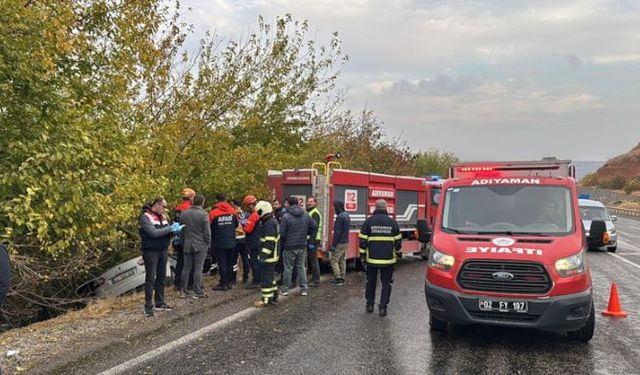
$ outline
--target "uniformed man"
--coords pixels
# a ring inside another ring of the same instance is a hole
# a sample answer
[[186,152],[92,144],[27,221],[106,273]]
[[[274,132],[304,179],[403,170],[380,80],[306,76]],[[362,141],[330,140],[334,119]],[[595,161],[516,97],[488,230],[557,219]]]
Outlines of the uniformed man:
[[401,245],[402,237],[397,222],[388,216],[387,207],[387,202],[381,199],[376,201],[374,213],[364,222],[359,235],[359,251],[367,266],[366,297],[366,311],[371,314],[374,310],[376,286],[379,272],[382,285],[379,307],[379,316],[387,316],[387,308],[390,298],[395,262],[402,256]]
[[308,258],[309,268],[311,269],[312,275],[309,285],[313,287],[318,287],[320,283],[320,268],[317,254],[318,246],[320,245],[322,236],[322,228],[323,222],[321,213],[317,206],[317,198],[312,196],[307,199],[307,212],[309,216],[316,224],[318,228],[317,233],[315,238],[308,238]]
[[261,233],[260,237],[261,247],[259,259],[260,265],[260,276],[262,299],[256,302],[257,307],[272,305],[276,303],[278,298],[278,288],[275,279],[275,267],[279,258],[279,250],[278,246],[279,236],[277,219],[273,215],[273,209],[270,203],[266,201],[259,201],[255,206],[255,211],[260,218],[260,227]]

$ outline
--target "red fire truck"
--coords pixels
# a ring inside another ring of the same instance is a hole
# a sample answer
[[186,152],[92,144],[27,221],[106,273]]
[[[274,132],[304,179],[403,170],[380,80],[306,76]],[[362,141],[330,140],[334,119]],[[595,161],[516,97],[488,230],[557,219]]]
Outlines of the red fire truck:
[[366,218],[373,212],[375,201],[380,198],[387,199],[389,214],[398,221],[403,237],[403,253],[414,254],[427,258],[428,250],[429,228],[435,218],[442,181],[433,181],[429,178],[423,178],[404,176],[396,176],[341,169],[340,163],[332,161],[325,163],[314,163],[311,169],[269,170],[267,183],[274,197],[282,202],[286,197],[293,196],[297,197],[301,206],[306,207],[306,199],[311,196],[316,197],[319,209],[323,216],[322,237],[319,254],[320,259],[328,259],[326,252],[332,239],[332,233],[335,214],[332,202],[341,199],[345,204],[345,209],[351,220],[351,229],[347,259],[354,260],[358,254],[358,233]]
[[588,242],[602,243],[607,232],[603,221],[593,225],[588,240],[580,218],[574,168],[566,161],[552,159],[532,162],[484,162],[457,164],[450,168],[449,179],[442,185],[442,196],[435,222],[425,281],[425,291],[432,330],[445,330],[447,323],[530,327],[544,330],[568,332],[570,338],[586,342],[593,337],[595,319],[590,273],[586,258]]

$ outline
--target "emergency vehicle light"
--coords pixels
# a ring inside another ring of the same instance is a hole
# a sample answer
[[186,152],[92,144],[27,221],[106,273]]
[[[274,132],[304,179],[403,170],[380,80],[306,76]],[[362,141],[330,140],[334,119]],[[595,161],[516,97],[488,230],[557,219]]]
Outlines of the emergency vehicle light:
[[458,169],[461,172],[471,172],[488,171],[492,171],[496,168],[492,167],[462,167]]

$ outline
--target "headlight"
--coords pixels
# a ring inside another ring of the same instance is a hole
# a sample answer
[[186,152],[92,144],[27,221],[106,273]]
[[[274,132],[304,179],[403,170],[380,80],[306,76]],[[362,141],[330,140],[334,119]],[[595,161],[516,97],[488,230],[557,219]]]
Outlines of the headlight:
[[584,257],[584,251],[580,251],[579,253],[569,257],[560,259],[555,262],[555,267],[560,276],[565,277],[573,276],[585,272]]
[[455,263],[455,259],[453,256],[443,253],[439,251],[432,247],[429,262],[429,266],[436,269],[443,271],[448,271],[452,268]]

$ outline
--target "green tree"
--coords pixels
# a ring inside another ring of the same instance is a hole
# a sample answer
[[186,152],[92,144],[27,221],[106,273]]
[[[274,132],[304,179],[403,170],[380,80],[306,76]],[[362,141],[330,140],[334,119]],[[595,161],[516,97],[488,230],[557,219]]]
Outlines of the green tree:
[[435,150],[436,149],[429,149],[431,150],[418,152],[414,157],[414,162],[416,170],[416,174],[419,176],[426,175],[438,175],[444,177],[448,176],[448,170],[451,164],[459,162],[459,158],[452,152]]

